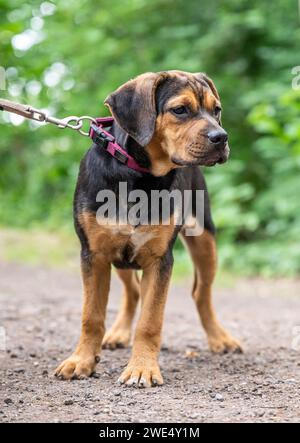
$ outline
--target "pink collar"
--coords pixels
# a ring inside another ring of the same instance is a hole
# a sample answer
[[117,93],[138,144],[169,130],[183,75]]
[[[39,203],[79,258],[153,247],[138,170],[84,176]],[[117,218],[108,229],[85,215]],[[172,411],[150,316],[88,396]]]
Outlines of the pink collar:
[[150,173],[149,169],[144,168],[139,165],[134,158],[127,153],[122,147],[117,144],[114,137],[107,131],[102,128],[111,127],[114,121],[113,117],[104,117],[95,119],[96,123],[92,123],[90,129],[89,136],[94,142],[98,146],[104,149],[120,162],[125,165],[129,168],[142,173]]

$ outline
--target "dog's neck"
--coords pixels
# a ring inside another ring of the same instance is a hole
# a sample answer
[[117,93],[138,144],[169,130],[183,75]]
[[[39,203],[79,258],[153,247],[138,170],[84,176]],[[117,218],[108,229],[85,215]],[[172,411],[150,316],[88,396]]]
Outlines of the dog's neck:
[[168,175],[171,170],[176,169],[176,165],[172,163],[167,154],[162,151],[159,141],[154,138],[148,146],[144,148],[140,145],[126,132],[120,127],[115,120],[109,132],[114,136],[118,144],[131,155],[140,166],[150,170],[155,177],[162,177]]
[[133,157],[140,166],[144,168],[149,169],[151,165],[150,159],[148,155],[145,151],[142,146],[141,146],[127,133],[120,127],[115,120],[109,132],[115,137],[116,141],[126,152]]
[[[180,170],[174,170],[162,176],[155,176],[151,174],[144,174],[128,167],[120,162],[96,144],[95,143],[87,154],[81,166],[80,177],[82,189],[85,188],[85,192],[88,197],[90,209],[97,211],[98,205],[95,198],[99,191],[104,189],[113,191],[117,196],[119,191],[119,183],[124,182],[127,184],[128,192],[136,189],[145,191],[147,195],[151,193],[151,190],[170,190],[176,188],[176,177]],[[151,163],[148,156],[143,147],[138,144],[123,130],[115,122],[109,131],[115,138],[117,143],[133,157],[142,167],[151,168]]]
[[[132,169],[118,161],[107,152],[103,150],[99,151],[99,147],[94,143],[93,150],[95,155],[94,160],[93,167],[101,172],[101,183],[105,185],[108,189],[112,189],[120,182],[127,182],[132,189],[141,188],[141,182],[146,186],[149,181],[157,189],[168,189],[175,178],[176,170],[167,169],[155,174],[144,174]],[[155,165],[159,164],[159,160],[155,160],[153,165],[150,153],[140,145],[114,121],[112,126],[109,131],[114,137],[116,141],[129,155],[133,157],[140,166],[149,170],[158,169]],[[100,178],[97,174],[90,178],[96,184]]]

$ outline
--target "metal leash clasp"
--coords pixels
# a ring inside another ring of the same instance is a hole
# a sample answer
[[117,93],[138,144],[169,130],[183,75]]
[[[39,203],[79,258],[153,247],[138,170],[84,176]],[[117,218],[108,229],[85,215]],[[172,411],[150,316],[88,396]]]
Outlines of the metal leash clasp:
[[96,123],[95,119],[89,116],[83,116],[79,117],[75,116],[70,116],[61,120],[50,117],[48,117],[47,122],[50,123],[56,124],[59,128],[63,129],[68,128],[78,131],[81,135],[85,136],[89,136],[89,130],[88,132],[83,130],[84,122],[87,121],[90,123]]
[[89,132],[83,131],[84,121],[88,121],[91,123],[96,123],[95,119],[89,116],[80,116],[82,117],[74,116],[70,116],[63,119],[59,119],[54,117],[49,116],[42,111],[38,110],[34,108],[29,108],[32,113],[32,119],[35,120],[56,125],[59,129],[64,129],[68,128],[79,132],[82,136],[89,136]]
[[74,116],[70,116],[63,119],[59,119],[54,117],[49,116],[47,113],[41,110],[34,108],[30,106],[12,102],[4,99],[0,99],[0,110],[4,110],[8,112],[17,114],[29,119],[42,123],[43,122],[56,125],[59,129],[64,129],[68,128],[77,131],[84,136],[89,136],[89,132],[83,130],[84,123],[87,121],[91,123],[96,123],[95,119],[89,116],[84,116],[80,117]]

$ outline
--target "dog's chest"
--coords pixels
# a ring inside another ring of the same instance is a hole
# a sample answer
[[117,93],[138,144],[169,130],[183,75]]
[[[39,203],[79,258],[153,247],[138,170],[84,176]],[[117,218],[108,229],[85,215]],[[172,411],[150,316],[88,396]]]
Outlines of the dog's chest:
[[116,259],[124,263],[134,263],[139,254],[142,249],[145,250],[147,246],[147,244],[157,236],[157,233],[154,228],[145,230],[143,227],[134,227],[128,225],[124,226],[113,226],[109,227],[108,233],[112,238],[112,242],[115,239],[117,243],[121,242],[123,244],[121,249],[117,251],[116,255],[117,255]]
[[83,214],[81,218],[81,222],[84,227],[84,230],[87,236],[90,248],[95,253],[100,254],[110,262],[115,264],[120,267],[142,267],[148,264],[150,260],[163,256],[167,250],[174,233],[174,226],[168,225],[138,225],[140,226],[110,224],[106,221],[96,220],[96,217],[91,218],[90,214]]

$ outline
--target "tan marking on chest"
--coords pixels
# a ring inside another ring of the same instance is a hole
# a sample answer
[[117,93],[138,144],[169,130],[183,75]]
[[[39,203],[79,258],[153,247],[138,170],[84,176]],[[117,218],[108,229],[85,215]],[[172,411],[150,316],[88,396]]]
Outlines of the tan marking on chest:
[[129,246],[132,248],[131,261],[135,260],[139,263],[141,267],[146,266],[150,261],[163,256],[166,252],[174,232],[174,224],[167,225],[145,226],[144,225],[136,227],[129,225],[119,225],[99,224],[99,220],[97,221],[95,215],[91,213],[83,213],[79,218],[81,224],[88,239],[89,245],[92,252],[100,255],[109,262],[122,259],[122,251]]

